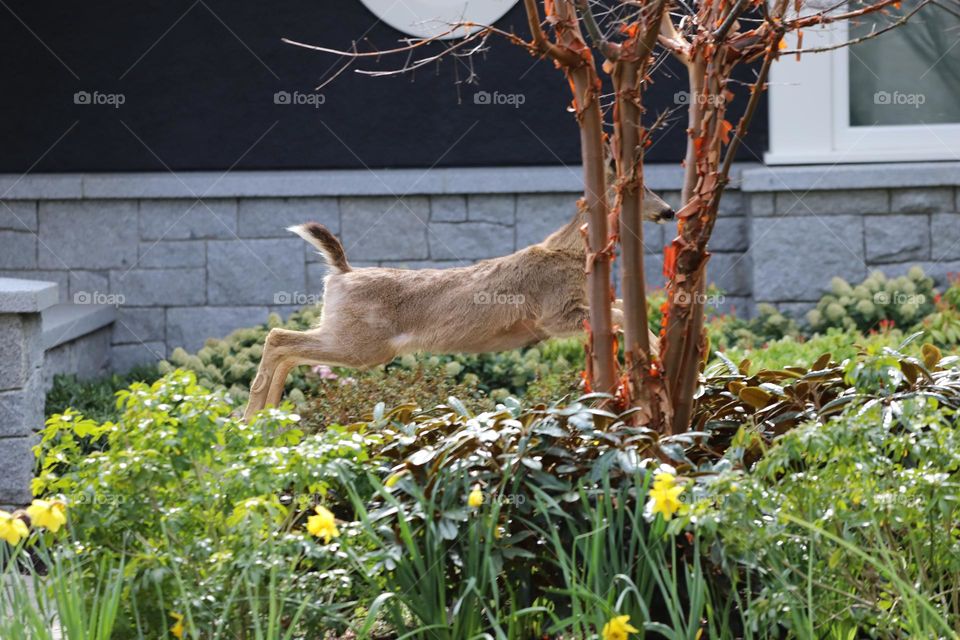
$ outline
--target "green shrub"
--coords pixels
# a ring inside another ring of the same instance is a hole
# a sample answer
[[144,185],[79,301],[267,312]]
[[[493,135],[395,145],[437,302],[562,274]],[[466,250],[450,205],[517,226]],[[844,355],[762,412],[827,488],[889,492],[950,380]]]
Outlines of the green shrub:
[[95,380],[78,380],[75,375],[58,375],[54,377],[52,389],[46,394],[45,413],[47,417],[72,409],[98,422],[116,420],[119,416],[115,401],[115,393],[128,387],[134,382],[152,383],[162,375],[156,365],[142,365],[124,374],[114,374]]
[[751,319],[745,319],[732,315],[719,316],[708,321],[706,328],[711,348],[723,350],[733,347],[748,349],[764,347],[767,343],[788,338],[798,338],[800,334],[796,322],[778,311],[774,306],[762,303],[757,306],[757,315]]
[[[590,396],[566,406],[527,410],[515,401],[475,415],[458,402],[416,414],[408,406],[377,414],[371,427],[384,438],[376,454],[385,461],[373,499],[353,496],[366,552],[352,554],[357,570],[377,569],[370,577],[371,587],[381,584],[384,594],[370,610],[367,629],[380,620],[401,637],[458,639],[486,634],[493,638],[590,637],[614,616],[629,615],[636,625],[653,629],[656,622],[693,639],[700,622],[699,613],[687,617],[686,600],[673,592],[680,620],[654,608],[654,598],[669,599],[672,587],[664,522],[645,511],[648,478],[657,458],[678,455],[693,437],[659,438],[649,430],[625,426],[617,415],[589,406]],[[705,579],[701,574],[697,589],[702,591]]]
[[[248,425],[230,416],[236,407],[222,391],[211,392],[199,385],[193,372],[175,371],[149,386],[138,382],[119,394],[120,422],[101,424],[71,412],[49,418],[37,448],[40,470],[32,485],[35,495],[61,495],[70,506],[70,530],[77,548],[118,552],[125,556],[130,595],[125,598],[122,625],[115,638],[136,637],[137,621],[149,621],[150,637],[164,637],[170,612],[181,612],[192,630],[219,628],[221,634],[249,634],[257,594],[282,594],[282,616],[297,616],[310,636],[339,625],[351,599],[351,582],[335,543],[321,545],[304,531],[304,520],[314,506],[321,503],[339,512],[340,479],[356,477],[374,438],[361,431],[333,428],[311,437],[298,430],[299,415],[271,408]],[[352,490],[362,490],[362,480],[352,484]]]
[[331,424],[349,424],[371,419],[375,406],[381,403],[389,407],[410,404],[416,407],[432,407],[443,403],[451,395],[461,399],[471,410],[480,411],[493,408],[494,404],[478,387],[477,377],[472,374],[460,376],[457,362],[449,362],[444,365],[419,363],[416,369],[397,367],[386,368],[380,367],[371,371],[340,376],[331,371],[324,371],[300,409],[303,420],[303,427],[307,432],[319,431]]
[[[209,389],[225,389],[239,402],[245,401],[249,394],[249,386],[255,376],[262,354],[264,341],[270,329],[277,328],[299,331],[307,330],[319,321],[320,307],[307,307],[292,314],[285,323],[278,314],[270,314],[266,323],[253,327],[236,330],[223,339],[210,338],[196,354],[190,354],[181,348],[175,349],[168,360],[160,363],[161,373],[169,373],[178,368],[193,371],[201,385]],[[287,384],[287,390],[299,390],[301,394],[309,389],[309,370],[303,367],[291,371]]]
[[933,396],[916,395],[900,401],[852,409],[824,424],[812,423],[784,434],[750,472],[739,470],[713,475],[701,483],[699,500],[686,517],[696,520],[700,532],[712,536],[714,553],[724,557],[733,589],[750,589],[754,598],[748,614],[758,628],[785,623],[795,637],[953,637],[960,620],[960,605],[954,595],[960,588],[960,507],[956,498],[960,485],[960,430],[953,410],[945,410]]
[[[805,339],[801,337],[787,337],[760,345],[745,347],[738,344],[719,353],[733,362],[749,361],[749,371],[754,372],[766,369],[770,370],[781,369],[792,366],[809,367],[825,353],[830,353],[837,362],[853,358],[863,349],[870,349],[888,347],[895,348],[903,342],[904,336],[900,330],[891,330],[865,335],[855,330],[828,329],[824,333]],[[915,355],[919,354],[920,344],[915,342],[905,347],[908,354]]]
[[915,325],[933,310],[935,293],[933,287],[933,280],[925,275],[921,267],[915,266],[905,276],[889,279],[880,271],[872,272],[860,285],[854,286],[836,276],[831,282],[831,292],[823,296],[815,308],[806,315],[812,331],[822,331],[832,327],[844,329],[857,329],[865,332],[879,327],[894,326],[906,329]]

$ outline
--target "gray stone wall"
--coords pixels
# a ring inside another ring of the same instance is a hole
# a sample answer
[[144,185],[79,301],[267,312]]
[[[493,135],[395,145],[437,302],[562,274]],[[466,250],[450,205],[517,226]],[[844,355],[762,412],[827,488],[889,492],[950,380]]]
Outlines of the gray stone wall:
[[[28,176],[20,181],[0,177],[0,275],[58,282],[63,302],[119,305],[111,336],[113,369],[120,370],[168,355],[177,346],[197,350],[207,337],[222,337],[236,328],[263,322],[270,311],[285,313],[321,298],[324,267],[312,248],[284,228],[311,219],[325,224],[342,238],[351,262],[357,266],[450,267],[502,255],[540,240],[571,218],[578,195],[577,168],[532,168],[362,172],[307,172],[180,176]],[[708,278],[726,293],[719,307],[749,315],[754,302],[773,302],[799,314],[817,299],[835,274],[857,281],[875,266],[893,274],[919,263],[938,279],[960,269],[960,220],[955,183],[960,183],[956,166],[930,181],[931,171],[915,170],[910,184],[899,168],[894,179],[868,166],[839,183],[831,167],[806,176],[758,165],[738,167],[736,185],[725,194],[712,242]],[[676,227],[646,225],[647,271],[652,286],[662,285],[662,250]],[[677,206],[680,168],[653,166],[648,175],[649,185]]]
[[[928,163],[933,166],[913,166],[914,180],[903,181],[890,167],[864,168],[840,181],[827,170],[819,175],[824,184],[816,184],[817,173],[813,169],[765,170],[745,181],[753,271],[752,297],[755,302],[770,302],[800,317],[822,295],[835,275],[857,283],[875,269],[892,276],[901,275],[913,265],[919,265],[943,287],[951,274],[960,273],[960,194],[955,185],[960,183],[960,170],[955,163]],[[804,180],[791,183],[791,174],[800,174]],[[834,171],[850,173],[852,169],[844,167]],[[863,188],[849,188],[850,183]]]
[[44,393],[43,388],[44,351],[41,313],[53,305],[56,298],[56,287],[50,284],[0,278],[0,471],[0,506],[26,504],[30,498],[29,484],[33,473],[34,460],[32,449],[39,441],[36,432],[43,424]]

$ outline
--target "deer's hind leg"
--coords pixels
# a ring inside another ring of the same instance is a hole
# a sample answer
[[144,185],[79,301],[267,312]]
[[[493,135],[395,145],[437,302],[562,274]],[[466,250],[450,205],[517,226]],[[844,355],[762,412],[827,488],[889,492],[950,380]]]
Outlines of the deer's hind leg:
[[396,355],[386,341],[368,340],[349,343],[339,340],[334,332],[327,331],[322,327],[302,332],[275,328],[270,331],[264,344],[263,353],[257,374],[251,386],[249,399],[244,415],[245,422],[266,406],[279,404],[289,372],[295,367],[302,364],[318,364],[337,365],[364,368],[388,362]]

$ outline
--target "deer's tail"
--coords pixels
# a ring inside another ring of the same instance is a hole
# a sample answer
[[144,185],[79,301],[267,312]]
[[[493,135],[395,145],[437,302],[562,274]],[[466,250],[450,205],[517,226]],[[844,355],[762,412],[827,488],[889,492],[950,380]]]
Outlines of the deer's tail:
[[350,272],[352,269],[347,260],[343,246],[337,237],[327,228],[323,225],[315,222],[310,222],[299,225],[291,226],[287,230],[296,234],[315,247],[324,257],[329,267],[339,273]]

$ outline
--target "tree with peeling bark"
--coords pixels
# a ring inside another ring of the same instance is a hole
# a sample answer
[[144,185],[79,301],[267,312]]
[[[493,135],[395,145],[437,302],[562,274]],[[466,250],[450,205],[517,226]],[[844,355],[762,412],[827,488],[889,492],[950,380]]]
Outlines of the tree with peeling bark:
[[[705,335],[706,267],[710,257],[708,246],[733,163],[766,87],[771,66],[781,55],[811,53],[824,49],[802,49],[802,30],[879,13],[889,16],[890,25],[835,48],[880,35],[904,22],[933,0],[920,0],[904,13],[898,0],[845,2],[817,9],[807,0],[523,0],[531,40],[487,25],[460,22],[438,37],[405,41],[402,46],[386,51],[340,51],[289,41],[295,45],[342,56],[346,63],[333,74],[330,81],[357,61],[399,54],[407,56],[402,67],[388,70],[357,70],[370,75],[390,75],[410,71],[448,56],[467,58],[484,49],[490,36],[500,36],[538,56],[551,59],[567,78],[580,135],[584,193],[580,206],[588,213],[585,234],[589,309],[587,379],[592,391],[604,393],[621,409],[633,408],[635,421],[667,435],[688,431],[695,406],[696,391],[709,350]],[[663,55],[675,56],[686,68],[689,87],[684,174],[676,235],[663,253],[667,293],[658,351],[649,340],[642,218],[645,152],[656,126],[644,126],[643,94],[653,86],[651,71]],[[619,362],[617,333],[612,321],[612,266],[618,245],[623,303],[624,363]],[[734,125],[726,118],[736,99],[734,70],[748,64],[754,72],[742,114]],[[603,106],[604,76],[613,90],[612,110]],[[786,49],[785,35],[796,34],[797,49]],[[454,32],[470,34],[452,42],[441,39]]]

